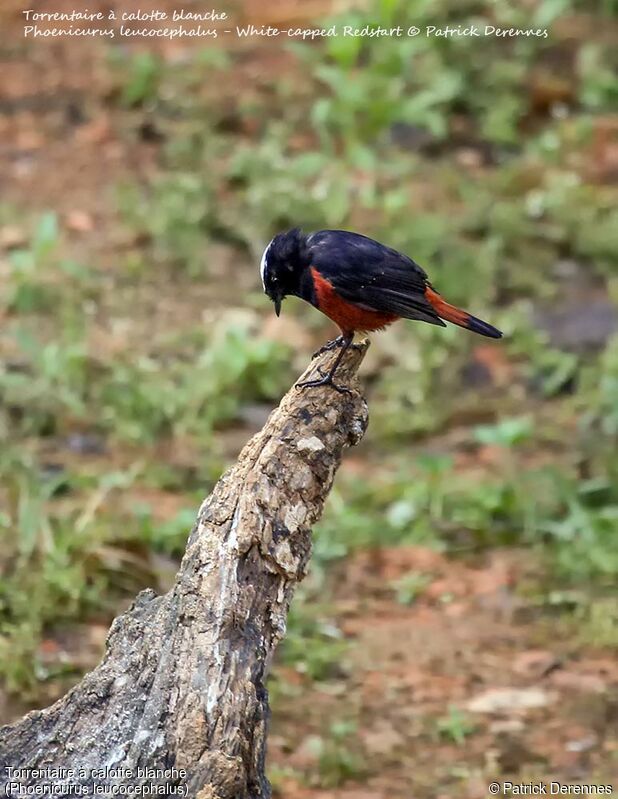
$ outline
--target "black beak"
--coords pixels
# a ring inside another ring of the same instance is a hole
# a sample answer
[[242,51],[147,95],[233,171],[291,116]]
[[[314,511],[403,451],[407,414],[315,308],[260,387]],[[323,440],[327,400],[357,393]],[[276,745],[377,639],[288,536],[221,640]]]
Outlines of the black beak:
[[281,308],[281,302],[282,302],[280,297],[277,297],[273,300],[275,308],[275,312],[278,318],[280,316]]

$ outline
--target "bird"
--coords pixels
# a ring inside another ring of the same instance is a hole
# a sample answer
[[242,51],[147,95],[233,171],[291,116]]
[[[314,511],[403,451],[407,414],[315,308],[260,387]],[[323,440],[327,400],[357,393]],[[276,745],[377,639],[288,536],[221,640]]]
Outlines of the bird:
[[497,339],[504,335],[497,328],[446,301],[430,282],[424,269],[410,257],[367,236],[352,231],[327,229],[304,234],[299,227],[276,234],[266,247],[261,258],[260,270],[264,292],[274,303],[275,312],[279,317],[282,301],[289,296],[299,297],[323,313],[339,327],[341,335],[321,347],[313,356],[340,347],[340,351],[328,374],[319,369],[320,378],[297,383],[300,389],[329,385],[341,393],[350,393],[348,389],[333,382],[336,372],[346,351],[352,346],[355,333],[381,330],[401,318],[421,321],[444,327],[446,321],[486,337]]

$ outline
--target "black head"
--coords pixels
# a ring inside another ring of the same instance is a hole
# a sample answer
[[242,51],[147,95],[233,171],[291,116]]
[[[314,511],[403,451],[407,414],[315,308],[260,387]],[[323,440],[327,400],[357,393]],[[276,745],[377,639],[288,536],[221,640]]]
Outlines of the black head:
[[303,253],[305,237],[299,228],[293,229],[276,235],[267,246],[262,256],[260,268],[264,291],[275,304],[275,313],[279,316],[282,300],[288,295],[295,295],[300,296],[300,284],[304,269],[303,258]]

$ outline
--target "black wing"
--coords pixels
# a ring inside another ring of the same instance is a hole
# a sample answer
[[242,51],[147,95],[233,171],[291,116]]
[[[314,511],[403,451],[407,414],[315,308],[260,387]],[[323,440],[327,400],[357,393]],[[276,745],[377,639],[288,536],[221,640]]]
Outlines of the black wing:
[[330,282],[341,297],[360,306],[377,312],[390,313],[406,318],[420,320],[438,325],[445,326],[425,296],[428,281],[425,271],[410,258],[374,240],[357,233],[338,230],[322,230],[307,236],[306,242],[309,262]]

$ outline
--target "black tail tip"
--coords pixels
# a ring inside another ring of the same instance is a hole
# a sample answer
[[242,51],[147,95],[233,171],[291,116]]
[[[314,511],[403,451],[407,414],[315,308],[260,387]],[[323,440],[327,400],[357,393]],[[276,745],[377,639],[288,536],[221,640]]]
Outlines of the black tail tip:
[[467,323],[467,328],[473,332],[490,338],[499,339],[503,337],[502,331],[487,323],[473,316],[469,316]]

